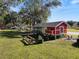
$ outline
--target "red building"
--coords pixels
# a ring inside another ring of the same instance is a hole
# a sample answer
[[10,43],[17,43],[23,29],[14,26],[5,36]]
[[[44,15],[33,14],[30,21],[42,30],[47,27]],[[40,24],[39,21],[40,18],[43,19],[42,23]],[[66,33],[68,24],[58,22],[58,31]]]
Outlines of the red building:
[[41,31],[50,35],[57,35],[66,34],[67,32],[67,23],[62,21],[58,22],[54,22],[48,23],[43,24],[45,23],[35,25],[34,28],[35,29],[36,29],[39,30],[37,29],[43,30]]
[[47,23],[46,27],[47,25],[47,29],[44,31],[49,34],[54,35],[66,34],[67,32],[67,23],[65,22],[50,22],[52,23]]

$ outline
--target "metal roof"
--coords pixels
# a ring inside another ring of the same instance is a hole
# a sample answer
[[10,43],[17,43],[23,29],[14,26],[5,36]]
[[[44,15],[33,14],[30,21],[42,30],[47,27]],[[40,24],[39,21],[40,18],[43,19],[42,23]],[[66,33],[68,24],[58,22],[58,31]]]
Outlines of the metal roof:
[[45,23],[37,24],[33,27],[56,27],[59,23],[60,25],[61,21],[59,22],[53,22]]

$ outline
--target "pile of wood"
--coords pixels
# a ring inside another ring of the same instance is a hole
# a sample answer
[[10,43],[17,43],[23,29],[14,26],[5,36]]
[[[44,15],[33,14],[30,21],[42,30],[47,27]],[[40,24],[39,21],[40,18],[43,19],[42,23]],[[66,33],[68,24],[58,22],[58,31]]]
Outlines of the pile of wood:
[[35,44],[36,43],[35,38],[34,38],[30,36],[24,36],[22,40],[25,44]]
[[42,32],[38,31],[33,31],[31,32],[22,32],[22,42],[26,44],[38,44],[43,43],[44,39],[43,36],[44,36]]
[[29,35],[25,35],[27,36],[23,36],[22,42],[27,45],[38,44],[43,43],[43,40],[41,36],[38,36],[38,38],[35,38]]

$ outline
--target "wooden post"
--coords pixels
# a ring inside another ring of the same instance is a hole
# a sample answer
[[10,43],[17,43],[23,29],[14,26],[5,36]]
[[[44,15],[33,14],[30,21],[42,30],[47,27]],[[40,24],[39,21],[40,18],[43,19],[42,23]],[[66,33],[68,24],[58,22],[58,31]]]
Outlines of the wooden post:
[[55,28],[55,40],[56,38],[56,26]]

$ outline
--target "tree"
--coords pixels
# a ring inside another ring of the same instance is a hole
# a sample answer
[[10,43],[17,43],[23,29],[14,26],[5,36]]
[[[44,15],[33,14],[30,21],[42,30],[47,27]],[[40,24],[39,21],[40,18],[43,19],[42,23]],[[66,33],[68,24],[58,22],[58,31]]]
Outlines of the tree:
[[[1,13],[1,17],[4,19],[7,17],[10,17],[10,19],[6,18],[9,20],[13,19],[11,18],[14,17],[12,18],[17,18],[15,17],[11,14],[10,9],[11,6],[14,6],[15,7],[21,3],[25,3],[24,4],[25,7],[21,9],[21,10],[18,14],[17,19],[21,21],[21,23],[27,23],[25,24],[31,23],[29,24],[34,25],[36,23],[42,23],[43,19],[45,22],[50,14],[50,9],[58,6],[61,5],[60,1],[58,0],[0,0],[1,3],[0,4],[1,4],[0,11],[3,11],[5,13]],[[3,21],[7,22],[6,21],[6,20]],[[5,10],[5,8],[6,8],[6,9]],[[9,21],[9,22],[10,22],[11,21]],[[12,16],[12,17],[11,17],[11,16]]]
[[74,25],[74,21],[68,21],[67,23],[72,27]]
[[47,19],[50,14],[50,10],[51,6],[52,8],[56,7],[61,4],[58,0],[50,0],[52,1],[48,0],[26,0],[25,3],[25,7],[20,14],[23,16],[27,16],[26,17],[31,19],[32,21],[33,26],[34,25],[36,21],[38,23],[43,21],[44,19],[44,21],[47,20]]
[[[0,24],[5,25],[9,24],[9,23],[14,25],[16,21],[17,17],[17,14],[14,12],[12,11],[11,13],[10,8],[12,6],[16,6],[20,4],[20,3],[24,1],[22,0],[0,0]],[[17,1],[17,2],[16,3],[16,1]]]
[[32,25],[35,25],[37,23],[42,23],[44,20],[46,22],[47,19],[50,14],[50,9],[58,6],[61,5],[61,2],[57,0],[50,0],[52,1],[48,0],[26,0],[24,3],[25,7],[21,9],[21,11],[19,13],[19,18],[22,18],[19,20],[23,23],[22,24],[24,23]]
[[7,17],[5,16],[9,14],[9,12],[10,4],[12,0],[0,0],[0,22],[1,20],[3,24],[5,20],[4,21],[4,17]]
[[16,6],[20,4],[20,3],[24,1],[25,0],[0,0],[0,15],[1,17],[4,16],[10,12],[10,7],[12,6]]
[[16,12],[10,12],[12,13],[8,14],[4,17],[4,24],[7,25],[9,23],[13,23],[11,24],[15,25],[17,20],[17,16],[18,16]]
[[77,22],[77,26],[79,27],[79,22]]
[[4,17],[8,14],[8,10],[5,4],[1,3],[0,4],[0,19],[1,23],[0,24],[4,24]]

